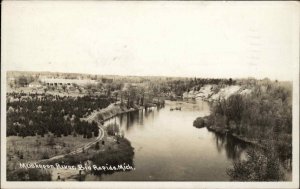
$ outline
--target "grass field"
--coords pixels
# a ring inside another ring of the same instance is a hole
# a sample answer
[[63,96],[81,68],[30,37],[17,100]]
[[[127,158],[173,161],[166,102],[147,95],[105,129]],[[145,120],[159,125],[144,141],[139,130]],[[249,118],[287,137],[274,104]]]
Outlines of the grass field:
[[57,155],[69,153],[69,152],[86,144],[90,142],[95,140],[95,138],[83,138],[80,134],[76,137],[69,135],[70,136],[55,137],[50,134],[44,137],[38,136],[29,136],[24,138],[16,136],[7,137],[7,162],[24,161],[31,161],[43,159],[47,159]]
[[[47,136],[43,138],[38,136],[30,137],[25,137],[25,138],[13,136],[14,137],[7,137],[7,168],[8,180],[17,181],[21,181],[27,178],[24,178],[24,174],[29,174],[29,178],[26,179],[35,181],[40,180],[57,180],[59,174],[63,180],[72,180],[73,177],[78,177],[78,171],[71,171],[67,169],[50,169],[45,172],[42,170],[32,170],[20,169],[20,162],[28,163],[37,160],[43,159],[43,154],[45,153],[49,154],[49,158],[61,154],[65,154],[75,149],[79,148],[85,144],[93,140],[94,139],[86,139],[81,136],[75,137],[71,136],[58,138],[54,138],[50,136]],[[132,147],[126,143],[126,139],[120,139],[120,143],[117,143],[115,137],[106,135],[102,140],[105,141],[105,145],[100,142],[98,149],[94,143],[89,149],[85,149],[84,152],[79,153],[75,155],[65,155],[64,157],[57,159],[50,159],[43,162],[43,164],[49,164],[53,165],[56,163],[65,164],[69,165],[78,164],[94,158],[96,154],[101,153],[101,158],[105,156],[110,156],[109,152],[114,151],[120,151],[124,150],[124,147]],[[50,138],[53,138],[55,142],[55,145],[49,145]],[[32,175],[30,171],[36,171]],[[39,175],[39,178],[34,176]],[[21,155],[23,156],[21,160]]]

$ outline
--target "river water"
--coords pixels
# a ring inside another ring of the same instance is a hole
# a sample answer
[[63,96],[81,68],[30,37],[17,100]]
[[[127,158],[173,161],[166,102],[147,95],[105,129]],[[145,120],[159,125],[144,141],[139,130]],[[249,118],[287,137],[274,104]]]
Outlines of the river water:
[[[105,124],[109,124],[113,123],[119,125],[120,129],[131,143],[134,148],[134,164],[135,170],[128,172],[119,172],[109,175],[96,176],[92,175],[87,175],[86,180],[123,181],[214,181],[228,181],[230,177],[226,174],[226,170],[232,166],[232,160],[241,157],[246,146],[230,137],[218,135],[209,131],[205,128],[198,129],[193,126],[193,122],[197,117],[208,115],[210,112],[208,103],[203,101],[185,102],[179,102],[167,101],[165,107],[160,109],[154,108],[147,111],[143,110],[120,115],[107,121]],[[177,110],[170,111],[170,108],[181,107],[181,111]]]

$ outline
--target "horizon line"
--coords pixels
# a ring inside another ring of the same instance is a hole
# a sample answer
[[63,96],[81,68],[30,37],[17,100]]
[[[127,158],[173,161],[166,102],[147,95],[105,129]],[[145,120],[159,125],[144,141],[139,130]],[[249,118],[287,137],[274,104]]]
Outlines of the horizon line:
[[156,77],[175,78],[194,78],[213,79],[252,79],[261,80],[268,79],[272,81],[286,81],[293,82],[293,80],[282,80],[275,78],[277,79],[272,79],[266,76],[267,77],[264,77],[258,78],[254,76],[236,77],[207,77],[199,76],[201,77],[193,76],[179,76],[161,75],[134,75],[116,74],[105,74],[95,73],[77,72],[72,72],[54,71],[37,71],[31,70],[33,71],[23,70],[6,70],[6,72],[26,72],[45,73],[50,73],[69,74],[75,74],[90,75],[109,76],[128,77]]

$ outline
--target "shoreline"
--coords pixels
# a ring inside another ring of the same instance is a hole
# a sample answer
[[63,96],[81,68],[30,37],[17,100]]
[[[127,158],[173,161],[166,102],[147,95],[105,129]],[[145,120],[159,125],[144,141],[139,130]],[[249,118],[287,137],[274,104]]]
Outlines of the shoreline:
[[[115,117],[116,116],[126,113],[134,112],[137,111],[145,109],[145,106],[140,106],[136,108],[131,108],[127,109],[126,107],[121,107],[120,104],[111,103],[108,107],[107,107],[96,112],[93,112],[90,116],[86,118],[81,118],[84,120],[91,121],[95,121],[103,125],[104,122]],[[148,108],[154,107],[158,107],[155,105],[151,105],[153,106],[148,106]],[[99,119],[99,115],[103,117],[103,119]],[[108,114],[110,115],[105,115]]]
[[[102,124],[106,121],[115,117],[119,115],[122,115],[123,114],[137,111],[145,109],[143,108],[145,107],[141,107],[136,109],[131,109],[125,110],[115,114],[100,121],[98,121]],[[154,107],[156,106],[151,106]]]
[[[264,146],[258,143],[258,141],[256,141],[249,139],[245,137],[243,137],[231,132],[229,129],[224,128],[216,127],[212,125],[208,126],[208,125],[203,126],[205,127],[209,130],[207,131],[213,132],[224,135],[229,135],[234,138],[248,144],[256,146],[261,148],[265,148]],[[197,99],[202,99],[200,100],[207,102],[210,106],[211,104],[214,100],[210,97],[214,94],[211,95],[206,96],[208,97],[197,97]],[[197,120],[198,116],[195,120]],[[202,119],[204,118],[202,117],[201,117]],[[217,93],[213,93],[215,94]],[[196,128],[198,128],[197,126]],[[203,128],[202,126],[201,128]]]
[[258,141],[256,141],[249,139],[245,137],[240,136],[234,133],[230,133],[232,132],[230,130],[217,127],[211,126],[204,126],[209,130],[207,131],[213,132],[224,135],[229,135],[234,138],[243,142],[247,144],[259,147],[263,149],[267,148],[266,147],[258,143]]
[[[126,113],[133,112],[145,109],[145,107],[143,106],[128,109],[120,106],[119,104],[112,103],[107,107],[97,112],[94,112],[89,116],[85,118],[81,118],[81,120],[90,121],[94,121],[98,123],[99,130],[99,137],[95,138],[95,140],[84,145],[76,148],[72,151],[68,153],[61,154],[51,157],[47,159],[40,159],[33,161],[21,162],[24,163],[38,163],[42,165],[48,164],[61,163],[61,161],[72,161],[77,159],[80,157],[84,159],[86,158],[81,157],[85,151],[89,151],[89,158],[98,153],[104,153],[109,148],[116,144],[109,142],[105,141],[105,148],[97,152],[92,147],[98,142],[106,135],[107,135],[106,130],[103,123],[108,120],[116,116]],[[52,180],[56,180],[58,174],[66,180],[71,180],[75,177],[78,176],[78,172],[73,170],[63,170],[49,169]],[[103,120],[99,120],[99,114],[102,114],[104,118]],[[129,141],[124,147],[127,148],[126,146],[129,144],[128,148],[132,148]],[[125,138],[121,140],[127,141],[128,139]],[[23,169],[16,169],[14,172]],[[148,106],[151,107],[156,107],[154,106]],[[122,150],[122,148],[117,151]],[[84,151],[83,150],[84,147]]]

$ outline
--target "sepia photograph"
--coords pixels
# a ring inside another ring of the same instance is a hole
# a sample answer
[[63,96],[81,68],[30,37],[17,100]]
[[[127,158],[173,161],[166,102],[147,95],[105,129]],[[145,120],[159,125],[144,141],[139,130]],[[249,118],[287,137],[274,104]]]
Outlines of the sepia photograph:
[[298,1],[279,2],[188,1],[2,1],[1,36],[1,188],[213,188],[299,188],[299,47],[300,5]]

